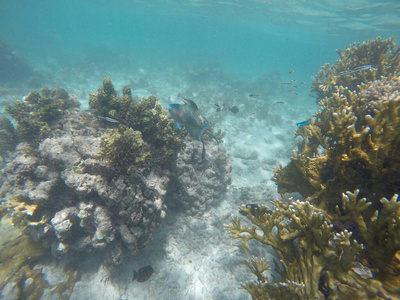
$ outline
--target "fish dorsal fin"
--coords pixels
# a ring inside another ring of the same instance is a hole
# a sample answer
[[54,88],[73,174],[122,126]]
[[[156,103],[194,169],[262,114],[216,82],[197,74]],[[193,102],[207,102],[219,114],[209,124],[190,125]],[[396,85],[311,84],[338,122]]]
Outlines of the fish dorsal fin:
[[191,107],[196,111],[198,111],[199,110],[197,105],[193,100],[182,97],[179,97],[184,103]]

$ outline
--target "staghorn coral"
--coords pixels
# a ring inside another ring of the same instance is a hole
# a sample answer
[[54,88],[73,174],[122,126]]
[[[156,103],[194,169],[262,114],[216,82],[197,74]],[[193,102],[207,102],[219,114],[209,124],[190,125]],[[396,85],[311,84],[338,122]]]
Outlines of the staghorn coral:
[[365,245],[365,251],[360,255],[370,266],[373,271],[375,278],[381,281],[386,289],[391,292],[400,295],[400,205],[399,196],[396,194],[389,200],[385,198],[380,199],[382,206],[381,210],[376,210],[372,216],[365,213],[367,209],[372,203],[365,198],[358,199],[359,189],[353,192],[355,193],[347,192],[342,197],[342,207],[337,206],[336,209],[337,214],[342,222],[352,222],[355,226],[355,232],[360,240]]
[[[382,76],[386,76],[390,78],[400,67],[400,48],[396,46],[393,37],[385,40],[379,37],[377,39],[361,43],[355,43],[347,47],[345,51],[337,50],[340,57],[332,66],[325,64],[313,80],[313,84],[312,91],[317,92],[317,102],[326,97],[331,97],[335,90],[335,86],[343,86],[348,88],[353,91],[357,91],[360,84],[364,82],[373,81],[378,79]],[[338,74],[341,72],[351,70],[362,65],[372,65],[372,68],[362,71],[356,72],[349,74]]]
[[[151,153],[151,163],[162,166],[171,167],[174,163],[177,152],[183,147],[183,139],[186,135],[186,132],[178,132],[173,129],[173,121],[167,112],[163,109],[155,96],[151,96],[146,99],[136,101],[132,98],[130,86],[123,86],[123,96],[119,98],[110,78],[103,78],[103,86],[98,88],[98,93],[91,92],[89,96],[89,107],[96,110],[96,115],[104,118],[107,117],[117,120],[120,124],[140,133],[145,145],[146,150],[140,160],[144,164],[149,158]],[[121,149],[115,149],[115,155],[112,154],[112,149],[104,151],[108,153],[108,158],[117,157],[125,155],[120,153]],[[130,130],[120,130],[130,134]]]
[[[274,179],[282,196],[289,192],[298,192],[317,209],[322,211],[327,222],[333,224],[335,230],[352,232],[352,239],[359,244],[363,244],[363,248],[356,251],[356,255],[359,265],[354,270],[361,274],[366,270],[374,276],[375,285],[381,285],[376,297],[385,299],[398,297],[400,293],[400,255],[399,226],[400,214],[398,197],[400,168],[400,103],[399,51],[391,40],[384,41],[378,39],[373,42],[360,45],[342,55],[343,63],[352,57],[356,60],[362,57],[370,57],[376,60],[376,64],[381,63],[374,72],[380,72],[379,76],[360,78],[368,73],[354,73],[354,82],[333,82],[330,86],[327,97],[319,102],[321,109],[317,112],[309,125],[298,128],[296,134],[302,138],[298,145],[298,153],[294,152],[291,162],[286,166],[275,170]],[[341,191],[356,191],[342,195]],[[365,60],[357,62],[361,64],[369,63]],[[339,84],[348,84],[348,86],[339,86]],[[349,54],[354,50],[353,57]]]
[[400,77],[396,76],[390,79],[383,77],[379,80],[359,85],[359,93],[340,86],[337,92],[330,97],[320,102],[321,110],[316,113],[314,119],[310,125],[298,128],[296,135],[301,136],[298,153],[294,153],[293,157],[288,166],[275,170],[275,181],[281,194],[298,191],[306,198],[311,199],[322,208],[333,211],[336,204],[341,202],[341,191],[359,189],[373,202],[375,210],[381,206],[380,201],[381,197],[389,197],[398,191],[400,171],[400,95],[398,91],[400,84]]
[[[356,240],[351,232],[347,230],[336,232],[335,228],[328,220],[326,213],[307,202],[298,201],[287,204],[281,201],[275,201],[275,210],[269,214],[266,207],[259,205],[257,210],[252,212],[250,207],[243,206],[239,208],[251,223],[252,227],[242,225],[240,219],[234,218],[231,224],[226,227],[232,238],[241,240],[237,246],[242,250],[248,250],[249,242],[253,240],[265,245],[271,246],[276,253],[279,261],[275,269],[280,276],[273,281],[268,279],[264,273],[270,268],[265,260],[253,257],[246,265],[257,278],[256,282],[243,284],[242,288],[246,289],[254,299],[347,299],[351,297],[358,299],[393,299],[398,292],[398,277],[392,277],[393,273],[389,274],[377,272],[364,259],[368,255],[369,247],[365,247]],[[387,207],[380,212],[391,216],[391,224],[395,226],[391,234],[399,233],[399,206],[396,197],[390,201],[382,200]],[[367,206],[365,200],[354,201],[354,194],[348,193],[345,197],[350,196],[347,208],[353,205],[359,207],[361,212]],[[364,235],[368,235],[369,231],[378,229],[378,222],[371,221],[371,227],[365,229]],[[388,277],[390,282],[380,281],[380,275]],[[398,259],[393,269],[398,270]],[[353,220],[360,216],[356,213]],[[370,239],[377,238],[371,235]],[[397,286],[391,289],[393,284]],[[380,237],[385,234],[381,232]]]
[[20,141],[24,141],[27,142],[33,146],[36,146],[43,139],[48,136],[51,130],[50,126],[54,125],[55,121],[65,115],[67,110],[79,106],[79,105],[74,96],[69,96],[67,92],[62,88],[48,90],[50,89],[43,87],[40,94],[35,91],[31,92],[21,100],[17,100],[13,105],[8,105],[5,109],[8,114],[16,121],[16,133]]

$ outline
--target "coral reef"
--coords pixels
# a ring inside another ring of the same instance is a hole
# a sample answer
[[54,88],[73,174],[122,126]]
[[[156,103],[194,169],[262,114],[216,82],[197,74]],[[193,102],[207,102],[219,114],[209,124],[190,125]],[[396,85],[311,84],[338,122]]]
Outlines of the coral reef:
[[[315,207],[308,202],[299,201],[288,203],[280,201],[275,201],[275,211],[265,214],[266,207],[259,205],[254,214],[249,207],[241,206],[241,210],[252,223],[252,227],[244,226],[238,218],[233,219],[231,224],[226,227],[232,238],[242,240],[237,246],[244,251],[248,250],[248,244],[252,240],[272,247],[278,256],[279,262],[276,266],[276,271],[279,276],[274,282],[268,279],[264,273],[270,268],[265,260],[253,257],[251,261],[246,263],[252,272],[258,278],[256,282],[243,284],[242,288],[246,289],[254,299],[347,299],[351,298],[360,299],[394,299],[399,292],[399,264],[398,253],[394,261],[387,261],[396,265],[386,265],[390,270],[383,269],[378,272],[372,267],[367,259],[370,255],[367,244],[363,245],[355,240],[352,232],[345,230],[338,232],[334,226],[329,222],[325,212]],[[400,207],[396,196],[390,200],[382,199],[386,206],[380,213],[384,215],[381,220],[376,219],[368,224],[360,234],[368,236],[373,231],[377,236],[372,235],[367,239],[382,238],[384,234],[378,229],[380,225],[391,225],[390,234],[394,236],[399,233]],[[369,203],[364,199],[356,200],[357,192],[342,196],[347,199],[347,209],[357,212],[352,215],[352,220],[359,218],[361,212]],[[358,222],[368,221],[362,218]],[[389,221],[390,224],[382,224]]]
[[[91,112],[79,110],[74,103],[61,113],[59,104],[50,107],[38,104],[45,100],[50,106],[53,101],[62,103],[67,95],[59,96],[54,90],[42,89],[41,93],[32,93],[8,109],[18,123],[16,130],[20,132],[27,130],[21,119],[23,114],[32,112],[32,122],[44,122],[47,135],[36,135],[34,139],[28,140],[19,134],[21,141],[10,155],[0,172],[0,196],[2,200],[0,208],[0,217],[10,216],[13,224],[31,239],[60,259],[72,258],[78,260],[81,253],[95,252],[104,254],[103,264],[112,270],[123,263],[126,258],[139,252],[150,242],[153,229],[159,226],[166,215],[166,196],[181,191],[192,191],[193,187],[196,193],[185,200],[200,204],[199,210],[212,201],[220,199],[230,181],[230,162],[224,152],[211,143],[206,143],[207,157],[201,164],[198,159],[200,148],[188,139],[184,141],[185,135],[174,130],[171,119],[153,96],[134,102],[129,86],[123,86],[123,97],[118,97],[110,81],[106,78],[97,95],[92,93],[90,99],[92,108]],[[31,151],[26,151],[28,143],[34,142],[38,145]],[[204,202],[201,188],[211,197]],[[21,114],[16,113],[21,105]]]
[[[400,48],[396,46],[393,38],[385,39],[379,38],[361,43],[355,43],[347,47],[345,51],[337,50],[340,57],[332,66],[325,64],[313,80],[313,84],[312,91],[317,92],[317,101],[321,100],[325,97],[331,97],[336,91],[335,86],[343,86],[353,91],[357,91],[358,87],[361,83],[380,79],[381,76],[391,77],[400,67]],[[350,73],[345,71],[351,71],[358,67],[367,65],[371,65],[371,67],[361,71]]]
[[69,109],[80,106],[74,95],[68,95],[67,91],[62,88],[48,90],[50,89],[43,87],[40,93],[35,91],[31,92],[21,100],[17,100],[13,105],[10,105],[5,108],[6,112],[16,121],[16,133],[20,141],[24,141],[27,142],[33,146],[37,146],[40,141],[48,136],[54,123],[59,120],[67,113]]
[[390,198],[393,194],[398,193],[400,162],[399,136],[400,124],[400,96],[398,92],[400,85],[400,76],[390,79],[383,77],[379,80],[359,85],[359,92],[355,92],[343,87],[338,87],[338,92],[320,102],[321,110],[316,113],[310,125],[299,127],[295,135],[301,136],[298,153],[294,155],[288,166],[275,170],[275,180],[278,186],[278,190],[282,195],[288,192],[300,192],[302,196],[311,200],[321,208],[333,211],[336,204],[340,203],[342,191],[358,189],[375,204],[374,208],[380,208],[380,198],[385,197]]
[[111,130],[111,132],[108,136],[102,137],[100,145],[101,150],[100,155],[109,161],[114,165],[121,168],[125,168],[128,166],[135,168],[143,166],[151,159],[151,153],[147,151],[143,151],[144,142],[140,131],[136,131],[131,128],[121,127],[120,128]]
[[[4,199],[10,199],[3,204],[16,207],[36,205],[27,222],[35,222],[35,226],[26,226],[23,230],[33,238],[51,246],[53,255],[57,256],[103,248],[105,252],[109,251],[109,264],[117,264],[123,261],[124,255],[137,252],[148,243],[152,229],[158,226],[165,215],[165,207],[163,200],[169,178],[166,174],[150,172],[145,176],[139,173],[129,175],[120,172],[119,168],[100,158],[102,136],[98,136],[100,131],[97,121],[81,110],[69,111],[68,117],[64,119],[62,128],[57,127],[52,134],[52,137],[40,142],[34,156],[24,154],[24,143],[18,146],[16,151],[1,171],[1,182],[0,193]],[[43,218],[41,224],[36,223]],[[11,199],[16,199],[14,204]]]
[[179,152],[176,164],[172,174],[170,187],[167,198],[169,207],[177,207],[178,209],[185,210],[187,214],[193,215],[204,212],[211,204],[216,203],[222,198],[231,182],[231,166],[230,159],[215,143],[211,142],[206,145],[207,148],[205,160],[201,158],[201,142],[187,138],[185,140],[185,148]]
[[[35,267],[39,259],[46,253],[46,249],[38,242],[33,241],[28,235],[24,234],[17,228],[11,224],[11,216],[15,221],[13,213],[19,214],[18,218],[22,220],[22,211],[9,212],[8,216],[4,218],[0,221],[1,227],[0,252],[0,299],[27,299],[32,300],[41,299],[47,291],[47,295],[59,299],[68,299],[78,278],[78,272],[71,268],[64,268],[65,280],[51,285],[46,281],[45,277],[40,268]],[[3,208],[0,212],[4,213]],[[26,211],[23,213],[30,213]]]
[[255,258],[247,264],[259,281],[242,286],[256,299],[339,299],[353,297],[359,299],[394,299],[400,296],[400,242],[399,238],[400,210],[399,194],[400,146],[400,78],[398,74],[400,66],[399,52],[392,39],[385,40],[379,39],[349,46],[344,53],[338,50],[341,57],[330,69],[326,64],[314,80],[314,90],[318,93],[320,109],[307,125],[298,127],[296,134],[300,139],[297,153],[293,150],[293,157],[288,165],[275,170],[274,180],[278,187],[278,191],[284,198],[287,193],[299,192],[306,202],[287,203],[275,201],[276,211],[268,212],[265,206],[253,207],[245,206],[240,209],[254,227],[242,226],[238,219],[234,219],[228,229],[233,238],[241,239],[240,248],[246,251],[249,240],[255,240],[273,248],[280,260],[276,270],[281,277],[273,281],[268,280],[264,274],[269,267],[265,261]]
[[[133,146],[128,151],[135,152],[134,157],[136,161],[130,161],[126,167],[136,163],[140,165],[147,162],[151,157],[152,165],[157,164],[162,167],[170,167],[174,164],[177,152],[183,147],[183,139],[187,134],[184,132],[178,132],[173,129],[173,121],[167,112],[163,110],[155,95],[139,101],[134,101],[129,86],[123,86],[123,96],[119,98],[110,78],[103,78],[103,86],[98,88],[98,93],[91,92],[89,98],[89,104],[90,108],[95,110],[95,115],[102,118],[111,118],[119,122],[120,127],[124,126],[131,129],[119,129],[119,132],[114,131],[114,141],[116,137],[121,142],[131,143],[134,139],[137,146]],[[118,149],[113,146],[113,142],[104,142],[102,146],[104,155],[112,161],[119,161],[120,157],[125,157],[125,146]],[[143,149],[142,153],[136,155],[140,149]],[[137,131],[141,133],[141,137],[139,138]],[[107,123],[111,126],[115,123]],[[123,141],[126,139],[131,141]]]

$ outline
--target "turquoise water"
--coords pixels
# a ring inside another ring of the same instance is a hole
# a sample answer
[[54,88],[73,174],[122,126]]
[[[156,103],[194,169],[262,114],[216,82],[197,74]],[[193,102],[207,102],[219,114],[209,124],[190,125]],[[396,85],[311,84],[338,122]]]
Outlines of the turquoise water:
[[[79,101],[84,109],[88,107],[89,91],[95,91],[101,85],[103,77],[110,77],[120,95],[123,84],[130,84],[134,96],[146,97],[152,94],[158,96],[163,107],[168,109],[168,104],[181,102],[177,95],[193,99],[216,130],[226,133],[221,144],[213,147],[228,154],[232,162],[232,183],[218,204],[194,216],[173,210],[181,204],[167,205],[166,216],[159,228],[155,229],[153,239],[140,254],[128,259],[112,276],[101,267],[105,254],[79,252],[73,259],[75,268],[79,270],[81,277],[76,284],[70,299],[250,299],[249,293],[239,289],[241,283],[255,279],[242,262],[249,258],[235,249],[223,226],[239,215],[238,206],[244,203],[267,203],[279,197],[275,183],[271,180],[274,168],[286,165],[290,160],[292,150],[297,148],[293,133],[297,123],[310,119],[317,108],[314,96],[310,95],[311,80],[325,63],[333,64],[338,57],[335,49],[344,49],[350,44],[370,39],[394,37],[397,45],[400,32],[400,5],[399,1],[345,0],[323,0],[193,1],[174,0],[164,1],[85,1],[69,0],[62,1],[0,0],[0,114],[4,114],[3,108],[33,90],[39,90],[43,85],[52,88],[62,86]],[[34,266],[44,273],[51,284],[64,281],[61,272],[63,259],[53,258],[48,248],[44,259]],[[137,270],[146,265],[152,265],[155,273],[146,283],[140,284],[131,281],[133,269]],[[268,258],[272,262],[275,257],[266,247],[256,249],[250,254]],[[20,62],[17,74],[2,60],[15,59]],[[72,206],[89,199],[73,194]],[[12,160],[11,156],[1,160],[0,170]],[[196,141],[193,152],[201,152],[200,142]],[[6,236],[7,228],[0,224],[1,237]],[[68,204],[60,204],[53,211],[64,209]],[[6,55],[2,56],[2,42],[7,48]],[[87,114],[89,119],[96,124],[95,116]],[[0,191],[6,178],[0,178]],[[239,113],[232,113],[231,107],[238,109]],[[118,223],[119,217],[115,214],[113,221]],[[219,112],[216,105],[225,107]],[[213,153],[207,144],[207,151]]]
[[139,67],[166,67],[181,64],[191,64],[206,63],[217,64],[229,73],[244,77],[255,77],[269,70],[282,69],[296,69],[312,77],[324,62],[333,62],[337,57],[334,49],[343,48],[352,43],[381,36],[385,38],[398,35],[400,18],[397,14],[400,5],[395,1],[349,1],[256,1],[30,1],[2,1],[0,16],[0,40],[22,54],[33,65],[54,59],[61,64],[70,64],[78,60],[80,64],[101,62],[115,68],[123,66]]

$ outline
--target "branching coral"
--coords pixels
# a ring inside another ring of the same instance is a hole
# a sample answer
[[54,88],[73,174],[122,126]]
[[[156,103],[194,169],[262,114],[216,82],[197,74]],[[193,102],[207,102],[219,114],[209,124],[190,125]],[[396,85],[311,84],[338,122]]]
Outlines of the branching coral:
[[[279,263],[276,270],[281,277],[275,282],[271,282],[264,273],[269,269],[268,264],[265,260],[255,258],[246,263],[253,274],[257,275],[257,281],[241,285],[256,299],[347,299],[351,297],[358,299],[368,299],[376,297],[382,299],[391,299],[396,291],[395,289],[385,289],[385,285],[377,278],[373,278],[373,274],[367,262],[361,261],[368,253],[368,247],[366,248],[355,239],[352,233],[346,230],[336,232],[335,227],[329,222],[325,212],[316,208],[308,202],[297,201],[287,204],[280,201],[275,202],[276,209],[271,213],[264,213],[266,207],[260,205],[255,212],[251,213],[251,208],[243,206],[240,209],[252,223],[252,227],[242,225],[239,219],[235,218],[227,228],[232,238],[242,240],[237,246],[243,250],[247,250],[249,241],[254,240],[265,245],[271,246],[279,258]],[[390,208],[386,213],[393,214],[394,203],[392,198]],[[394,284],[399,279],[388,275],[391,281],[387,284]],[[367,206],[364,200],[357,206],[362,210]],[[397,215],[391,222],[394,223],[399,220]],[[351,204],[357,205],[353,196]],[[399,212],[398,205],[395,211]]]
[[18,100],[12,105],[7,106],[5,110],[17,123],[16,130],[17,135],[21,141],[27,142],[34,146],[36,146],[39,141],[48,136],[50,130],[50,126],[60,117],[64,115],[67,109],[79,106],[79,104],[74,97],[69,96],[65,90],[61,88],[48,90],[50,89],[43,87],[40,94],[35,91],[30,93],[21,100]]
[[[187,133],[173,130],[173,121],[165,110],[163,110],[156,97],[152,96],[137,102],[131,97],[131,90],[129,86],[123,86],[123,96],[119,98],[110,78],[103,78],[103,86],[98,88],[98,93],[90,93],[89,100],[89,104],[91,108],[96,110],[97,115],[104,118],[111,118],[116,120],[121,124],[137,132],[140,132],[146,149],[145,153],[151,153],[151,162],[163,166],[170,166],[174,161],[176,154],[183,145],[183,139]],[[132,131],[124,129],[119,129],[120,133],[125,132],[128,134]],[[150,155],[146,154],[146,157],[142,157],[142,162],[147,161]],[[112,158],[111,150],[106,150],[109,153],[108,158]],[[115,152],[115,157],[120,156],[120,153]],[[119,152],[123,149],[114,149]]]
[[[318,101],[326,97],[330,97],[335,91],[335,86],[343,86],[347,87],[351,90],[358,90],[357,86],[363,82],[373,81],[378,79],[382,76],[390,76],[400,68],[400,48],[397,47],[392,38],[385,40],[378,38],[377,39],[361,43],[355,43],[347,47],[345,51],[337,50],[340,57],[332,66],[325,64],[320,72],[316,76],[313,81],[313,86],[312,91],[316,92]],[[354,70],[355,68],[367,65],[371,65],[371,67],[364,70],[351,73],[340,73],[342,72]]]
[[275,170],[275,180],[278,185],[278,189],[281,194],[297,191],[310,200],[314,199],[319,206],[331,209],[341,201],[341,192],[358,188],[374,203],[376,209],[381,206],[379,200],[383,197],[389,197],[398,191],[400,171],[400,95],[398,91],[400,84],[400,76],[389,79],[384,77],[376,81],[360,85],[358,93],[343,87],[338,87],[338,92],[320,102],[321,110],[316,113],[315,118],[310,125],[301,127],[297,131],[297,135],[302,137],[297,155],[296,153],[287,167]]
[[353,193],[348,192],[342,196],[342,207],[336,207],[337,214],[341,217],[338,218],[343,222],[350,221],[356,225],[356,232],[362,242],[365,246],[365,253],[363,253],[363,257],[370,265],[374,272],[375,277],[381,281],[386,289],[393,293],[400,294],[400,202],[397,194],[389,200],[383,197],[380,201],[383,207],[378,211],[377,209],[372,216],[366,213],[367,207],[373,203],[368,202],[366,198],[358,199],[359,190],[357,190]]
[[[395,45],[391,39],[385,41],[378,39],[374,41],[348,47],[331,70],[324,66],[314,82],[314,89],[318,92],[320,97],[328,96],[319,102],[321,109],[317,112],[309,125],[298,128],[296,135],[302,138],[298,145],[298,151],[287,166],[275,170],[275,181],[278,186],[278,191],[283,195],[288,192],[298,192],[317,209],[323,212],[325,220],[333,225],[335,230],[352,232],[351,241],[356,259],[353,263],[353,270],[358,274],[374,276],[374,283],[370,282],[377,292],[376,298],[396,298],[400,293],[400,242],[399,238],[400,210],[398,201],[400,169],[400,77],[398,72],[400,67],[399,49],[395,49]],[[337,74],[364,64],[372,64],[374,69]],[[341,282],[361,284],[362,280],[348,279],[346,271],[342,269]],[[323,73],[326,78],[335,78],[325,89],[321,88]],[[320,244],[321,250],[328,249],[326,245]],[[361,297],[373,297],[366,294]],[[247,217],[254,223],[251,216]],[[363,248],[355,247],[362,244]],[[308,264],[314,264],[311,259]]]

